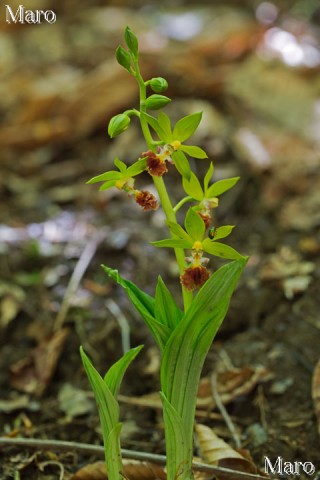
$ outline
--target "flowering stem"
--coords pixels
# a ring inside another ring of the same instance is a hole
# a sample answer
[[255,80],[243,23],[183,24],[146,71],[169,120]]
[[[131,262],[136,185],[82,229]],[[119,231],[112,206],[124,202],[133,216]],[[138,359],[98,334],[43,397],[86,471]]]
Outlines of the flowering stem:
[[189,201],[194,201],[193,197],[189,196],[185,196],[187,197],[182,198],[173,209],[174,213],[178,213],[177,212],[183,205]]
[[[159,196],[163,210],[166,216],[167,221],[177,223],[176,216],[164,182],[162,177],[152,176],[153,180]],[[135,76],[139,85],[140,95],[140,112],[146,113],[146,86],[139,69],[138,61],[134,60]],[[154,141],[150,132],[149,125],[143,115],[140,115],[140,122],[142,131],[149,149],[155,152],[155,144],[158,143]],[[185,266],[185,251],[181,248],[175,248],[174,250],[180,273],[181,274],[183,273]],[[189,307],[193,298],[192,293],[188,291],[182,286],[182,293],[185,312]]]

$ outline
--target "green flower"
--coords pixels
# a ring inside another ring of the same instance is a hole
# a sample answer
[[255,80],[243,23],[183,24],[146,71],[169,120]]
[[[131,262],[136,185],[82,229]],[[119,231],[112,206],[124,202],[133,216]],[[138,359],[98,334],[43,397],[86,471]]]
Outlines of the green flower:
[[144,158],[140,159],[129,167],[123,162],[117,158],[114,160],[114,164],[119,170],[112,170],[99,175],[92,178],[86,184],[91,184],[99,182],[104,182],[98,190],[107,190],[113,187],[129,192],[133,190],[134,181],[134,177],[144,171],[146,167],[146,159]]
[[160,112],[157,119],[145,113],[141,113],[149,124],[157,134],[159,138],[164,144],[168,145],[172,148],[172,152],[171,156],[180,174],[186,179],[190,179],[192,173],[190,167],[186,154],[194,158],[202,159],[207,158],[207,154],[201,147],[185,145],[182,143],[194,134],[202,118],[202,112],[195,113],[182,118],[176,123],[172,130],[170,119],[164,112]]
[[210,239],[205,233],[206,229],[205,224],[197,212],[195,207],[191,207],[188,211],[185,218],[184,229],[178,224],[172,222],[168,222],[168,226],[173,237],[158,241],[152,242],[152,244],[158,247],[164,247],[190,249],[193,251],[201,252],[205,252],[215,256],[230,260],[243,258],[243,256],[230,246],[217,241],[230,235],[234,227],[235,226],[222,226],[218,228],[214,239]]

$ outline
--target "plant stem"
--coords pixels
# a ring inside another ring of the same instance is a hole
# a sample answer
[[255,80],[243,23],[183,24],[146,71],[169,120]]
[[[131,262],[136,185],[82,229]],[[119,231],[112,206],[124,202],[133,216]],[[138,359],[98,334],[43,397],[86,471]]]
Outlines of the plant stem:
[[182,198],[176,205],[173,209],[173,210],[176,214],[177,212],[183,205],[189,201],[194,201],[193,197],[189,196],[185,196],[187,197]]
[[[176,216],[164,182],[162,177],[153,176],[153,180],[159,196],[163,210],[166,216],[166,220],[177,224]],[[146,86],[140,72],[138,62],[134,60],[135,76],[139,85],[140,95],[140,112],[146,113],[146,108],[145,104],[146,98]],[[150,132],[149,125],[145,119],[141,114],[140,119],[141,128],[145,139],[149,149],[155,151],[155,143]],[[183,248],[175,248],[174,250],[180,274],[183,273],[185,266],[185,254]],[[184,308],[185,312],[189,308],[193,297],[191,292],[182,287],[182,292]]]

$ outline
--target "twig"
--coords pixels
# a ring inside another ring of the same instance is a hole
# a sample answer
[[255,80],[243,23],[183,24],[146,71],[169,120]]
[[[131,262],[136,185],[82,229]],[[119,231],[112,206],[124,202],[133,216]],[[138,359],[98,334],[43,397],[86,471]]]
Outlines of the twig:
[[87,268],[94,255],[99,244],[105,237],[105,234],[100,231],[97,234],[93,235],[92,239],[87,243],[81,255],[73,272],[66,290],[61,306],[54,323],[54,331],[60,330],[65,320],[67,314],[69,310],[72,299],[76,292],[79,287],[80,283]]
[[107,307],[117,321],[119,325],[121,333],[122,347],[123,354],[124,354],[130,350],[130,327],[128,322],[126,318],[118,306],[112,299],[108,299],[105,303]]
[[241,448],[241,444],[240,439],[236,431],[233,423],[226,409],[221,400],[221,398],[218,392],[217,385],[217,378],[216,374],[212,374],[211,378],[211,382],[213,397],[216,405],[224,419],[225,422],[232,436],[235,443],[236,448]]
[[[75,442],[71,442],[56,440],[45,440],[29,438],[10,438],[0,437],[0,450],[6,447],[22,447],[36,449],[66,451],[76,450],[82,454],[95,455],[103,458],[105,453],[103,446],[97,446]],[[266,477],[260,475],[247,473],[226,468],[214,466],[197,462],[193,462],[192,465],[194,470],[210,473],[218,475],[220,480],[266,480]],[[161,465],[165,465],[166,461],[166,457],[162,455],[140,452],[122,449],[123,458],[141,461],[146,461]]]

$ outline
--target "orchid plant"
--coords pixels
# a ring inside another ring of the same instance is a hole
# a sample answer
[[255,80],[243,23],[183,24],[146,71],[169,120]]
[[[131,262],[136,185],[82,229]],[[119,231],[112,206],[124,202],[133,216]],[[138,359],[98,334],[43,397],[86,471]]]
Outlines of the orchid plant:
[[[203,364],[214,337],[226,314],[231,297],[247,259],[230,246],[219,241],[232,233],[233,225],[212,226],[212,210],[218,207],[219,196],[234,186],[238,182],[238,177],[212,182],[214,168],[211,162],[202,182],[190,168],[189,157],[206,160],[207,156],[202,148],[184,143],[194,134],[202,118],[201,112],[182,117],[172,128],[170,118],[162,110],[171,100],[162,94],[168,87],[167,81],[161,77],[144,80],[140,72],[138,38],[128,26],[123,33],[127,49],[119,46],[116,51],[116,60],[137,81],[140,94],[140,108],[127,110],[110,119],[108,130],[111,139],[121,134],[129,127],[133,116],[139,120],[147,148],[130,167],[118,158],[114,160],[115,169],[101,174],[91,179],[88,183],[101,182],[100,190],[116,188],[131,197],[145,210],[156,210],[161,203],[169,232],[169,237],[152,243],[156,248],[173,248],[180,273],[180,280],[182,291],[183,309],[179,308],[178,304],[159,275],[154,297],[144,292],[132,282],[123,278],[116,270],[103,266],[107,275],[124,288],[129,298],[150,330],[161,353],[160,381],[165,431],[167,466],[167,479],[193,480],[192,464],[194,420],[198,385]],[[81,347],[81,357],[98,404],[103,435],[108,476],[109,480],[123,480],[123,475],[120,442],[121,427],[117,395],[124,373],[143,346],[139,346],[126,352],[118,362],[112,365],[105,376],[101,377]],[[179,172],[185,194],[174,207],[164,179],[174,167]],[[149,191],[136,189],[135,178],[146,170],[152,178],[158,194],[158,199]],[[212,273],[208,269],[209,258],[204,254],[216,256],[230,261]],[[183,206],[186,211],[183,227],[177,221],[176,214]],[[156,118],[147,111],[161,110]],[[148,95],[149,88],[155,93]]]

